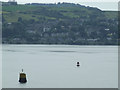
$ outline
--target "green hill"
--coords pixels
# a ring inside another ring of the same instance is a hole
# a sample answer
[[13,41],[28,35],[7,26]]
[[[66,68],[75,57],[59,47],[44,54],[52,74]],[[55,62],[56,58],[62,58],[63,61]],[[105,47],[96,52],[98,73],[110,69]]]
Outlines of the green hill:
[[[2,10],[3,18],[3,43],[27,43],[52,44],[117,44],[117,12],[113,11],[103,11],[99,9],[95,8],[82,6],[78,4],[75,4],[63,3],[61,4],[47,4],[33,5],[35,4],[27,5],[13,5],[3,6]],[[18,39],[17,42],[16,41],[15,39]],[[73,35],[70,34],[73,33]]]
[[[40,20],[37,18],[44,17],[48,19],[57,19],[58,16],[55,14],[59,14],[60,15],[59,18],[78,18],[87,17],[95,13],[96,15],[98,12],[98,16],[100,14],[105,15],[106,18],[110,18],[112,19],[117,18],[117,12],[111,11],[112,12],[108,11],[105,11],[103,12],[96,8],[90,8],[89,6],[89,8],[77,6],[69,7],[71,6],[67,7],[63,7],[51,6],[53,7],[48,6],[34,5],[12,5],[8,6],[3,6],[3,15],[5,18],[7,22],[17,22],[18,18],[21,17],[26,20],[33,19],[37,21],[38,20]],[[52,14],[54,15],[49,15]]]

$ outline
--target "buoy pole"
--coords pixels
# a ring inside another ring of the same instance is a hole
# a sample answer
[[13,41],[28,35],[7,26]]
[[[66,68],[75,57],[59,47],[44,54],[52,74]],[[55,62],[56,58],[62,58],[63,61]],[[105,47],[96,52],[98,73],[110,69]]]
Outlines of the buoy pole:
[[22,83],[26,83],[27,82],[26,75],[27,74],[23,73],[23,69],[22,68],[22,73],[20,73],[19,78],[19,82]]
[[23,73],[23,68],[22,71]]

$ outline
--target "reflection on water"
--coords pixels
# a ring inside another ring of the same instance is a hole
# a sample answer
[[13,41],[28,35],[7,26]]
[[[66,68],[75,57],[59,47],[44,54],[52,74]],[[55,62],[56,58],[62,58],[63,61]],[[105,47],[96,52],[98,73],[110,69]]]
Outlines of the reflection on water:
[[[117,88],[118,78],[118,72],[117,74],[118,68],[118,53],[117,46],[87,46],[67,45],[3,45],[3,88]],[[28,82],[25,84],[21,84],[18,82],[19,78],[19,74],[22,68],[24,69],[27,75]],[[76,62],[80,62],[80,67],[76,67]]]
[[67,52],[65,53],[70,52],[76,52],[74,51],[46,51],[49,52],[63,52],[61,53]]

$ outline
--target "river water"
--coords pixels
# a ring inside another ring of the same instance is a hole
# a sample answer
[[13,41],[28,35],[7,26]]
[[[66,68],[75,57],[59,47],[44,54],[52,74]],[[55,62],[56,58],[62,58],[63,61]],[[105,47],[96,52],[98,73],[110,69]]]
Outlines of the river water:
[[[2,70],[3,68],[2,87],[4,88],[118,88],[118,47],[116,46],[87,46],[67,45],[3,45],[2,56]],[[25,84],[21,84],[18,82],[19,76],[20,71],[21,73],[21,69],[24,69],[24,71],[27,75],[27,80],[29,81]],[[80,62],[80,67],[76,67],[76,62]]]

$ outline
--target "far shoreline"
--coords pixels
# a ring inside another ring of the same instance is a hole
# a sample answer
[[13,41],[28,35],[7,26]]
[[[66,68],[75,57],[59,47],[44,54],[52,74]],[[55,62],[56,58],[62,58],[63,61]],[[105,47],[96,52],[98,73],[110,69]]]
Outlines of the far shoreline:
[[92,45],[89,44],[89,45],[78,44],[80,45],[74,44],[1,44],[4,45],[21,45],[21,46],[23,45],[27,46],[25,45],[30,45],[43,46],[120,46],[118,45],[113,45],[109,44],[101,45],[103,44],[99,45],[98,44],[94,45],[90,44]]

